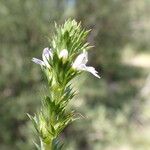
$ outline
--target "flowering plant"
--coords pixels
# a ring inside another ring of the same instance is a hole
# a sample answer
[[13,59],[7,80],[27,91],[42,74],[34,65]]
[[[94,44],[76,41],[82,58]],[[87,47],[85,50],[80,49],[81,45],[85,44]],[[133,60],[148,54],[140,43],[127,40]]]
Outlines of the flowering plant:
[[38,150],[58,150],[62,149],[62,144],[59,143],[57,139],[60,134],[66,126],[78,118],[74,111],[66,109],[67,106],[70,100],[75,96],[75,92],[72,87],[71,80],[84,71],[88,71],[98,78],[100,78],[97,72],[94,67],[88,66],[86,64],[88,61],[88,56],[87,51],[91,46],[85,41],[89,32],[84,29],[82,29],[80,23],[79,24],[74,20],[68,20],[61,26],[55,25],[56,31],[52,37],[50,41],[50,48],[44,48],[42,55],[42,60],[35,58],[32,59],[33,62],[40,65],[47,78],[48,85],[49,91],[49,95],[45,96],[42,101],[42,106],[40,111],[34,116],[28,115],[32,121],[40,139],[40,145],[35,144]]

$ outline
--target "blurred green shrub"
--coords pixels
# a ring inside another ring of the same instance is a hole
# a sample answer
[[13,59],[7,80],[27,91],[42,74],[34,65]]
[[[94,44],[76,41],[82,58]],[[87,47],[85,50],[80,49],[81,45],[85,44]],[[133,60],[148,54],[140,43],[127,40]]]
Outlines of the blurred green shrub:
[[[83,79],[75,82],[80,85],[81,94],[72,102],[76,107],[87,119],[83,119],[67,128],[62,136],[68,139],[66,146],[70,150],[95,150],[104,149],[108,150],[113,149],[121,149],[132,150],[130,149],[148,150],[150,145],[149,129],[146,123],[139,127],[140,120],[135,120],[135,116],[138,116],[139,110],[134,106],[139,104],[143,111],[144,119],[146,119],[145,113],[148,112],[143,102],[134,100],[139,90],[139,85],[141,85],[146,74],[145,70],[141,68],[126,65],[121,62],[121,56],[125,47],[130,44],[133,47],[138,47],[149,50],[148,39],[148,33],[145,25],[139,28],[134,28],[133,23],[136,25],[141,23],[146,24],[149,16],[149,10],[144,8],[149,8],[149,1],[143,0],[142,3],[135,0],[128,1],[124,0],[71,0],[12,0],[1,0],[0,3],[0,130],[0,149],[4,150],[15,149],[13,150],[28,149],[33,149],[33,144],[31,140],[33,136],[31,126],[26,116],[26,112],[31,113],[36,111],[35,109],[39,104],[39,98],[43,90],[39,88],[44,81],[41,77],[41,73],[39,67],[33,67],[30,61],[33,56],[40,55],[41,51],[47,44],[47,39],[51,34],[53,30],[53,21],[64,22],[65,17],[74,17],[84,25],[87,29],[92,28],[93,30],[89,38],[89,42],[95,45],[90,62],[102,75],[102,79],[98,82],[93,77],[92,79],[87,76],[83,76]],[[33,95],[32,91],[36,91],[33,93],[37,96]]]

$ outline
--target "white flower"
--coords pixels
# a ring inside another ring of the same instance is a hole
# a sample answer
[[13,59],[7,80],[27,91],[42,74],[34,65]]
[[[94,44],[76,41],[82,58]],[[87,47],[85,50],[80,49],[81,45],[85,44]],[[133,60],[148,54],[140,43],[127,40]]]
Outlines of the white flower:
[[62,49],[64,50],[61,50],[59,54],[59,58],[63,58],[61,59],[66,60],[68,57],[68,50],[66,49]]
[[33,62],[42,66],[46,66],[46,67],[50,68],[49,61],[50,57],[52,59],[53,56],[52,51],[52,50],[48,48],[44,48],[43,50],[42,57],[43,61],[39,59],[35,58],[32,58],[32,60]]
[[87,71],[91,73],[98,78],[100,78],[100,76],[99,76],[97,71],[96,71],[94,67],[88,66],[86,66],[86,64],[88,61],[88,55],[86,51],[82,51],[84,52],[80,54],[75,60],[72,66],[74,69],[81,71],[84,70],[82,71]]

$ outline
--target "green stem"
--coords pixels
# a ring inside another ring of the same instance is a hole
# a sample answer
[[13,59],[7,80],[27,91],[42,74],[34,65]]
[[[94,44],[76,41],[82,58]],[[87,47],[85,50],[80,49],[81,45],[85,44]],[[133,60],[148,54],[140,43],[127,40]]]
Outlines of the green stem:
[[44,150],[52,150],[52,143],[48,143],[50,144],[44,144]]
[[41,150],[53,150],[52,147],[52,139],[49,144],[47,144],[42,141],[41,142]]

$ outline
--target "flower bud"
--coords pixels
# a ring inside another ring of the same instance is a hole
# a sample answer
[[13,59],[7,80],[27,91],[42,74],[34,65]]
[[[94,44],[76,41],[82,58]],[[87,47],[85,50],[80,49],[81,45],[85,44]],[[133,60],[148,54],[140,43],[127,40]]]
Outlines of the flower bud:
[[59,54],[59,58],[63,58],[61,59],[66,60],[68,57],[68,50],[66,49],[65,49],[61,50],[61,52]]

